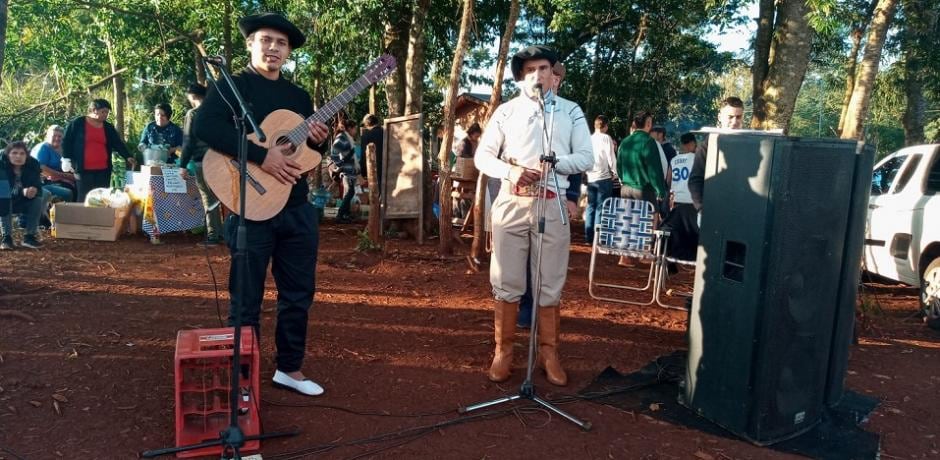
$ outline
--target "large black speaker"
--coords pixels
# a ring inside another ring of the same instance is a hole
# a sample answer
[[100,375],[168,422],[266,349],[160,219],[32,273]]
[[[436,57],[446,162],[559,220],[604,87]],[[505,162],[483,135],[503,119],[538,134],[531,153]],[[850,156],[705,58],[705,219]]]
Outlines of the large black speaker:
[[831,360],[846,360],[848,345],[833,342],[851,340],[851,310],[854,306],[860,255],[858,219],[858,174],[869,180],[872,151],[854,142],[829,139],[803,139],[752,132],[709,134],[698,264],[689,329],[690,344],[687,373],[680,401],[706,418],[755,443],[769,444],[801,434],[820,420],[829,390],[835,394],[835,377],[841,393],[841,376],[830,375],[830,368],[845,374],[845,362],[833,367]]

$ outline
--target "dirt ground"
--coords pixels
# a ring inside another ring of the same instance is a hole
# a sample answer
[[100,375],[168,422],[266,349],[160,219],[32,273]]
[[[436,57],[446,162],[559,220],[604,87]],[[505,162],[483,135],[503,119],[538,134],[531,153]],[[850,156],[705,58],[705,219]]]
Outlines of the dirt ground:
[[[460,419],[454,408],[516,392],[524,374],[526,334],[519,334],[513,378],[504,385],[489,383],[484,372],[491,358],[493,325],[487,272],[472,273],[462,257],[438,258],[436,240],[422,246],[406,240],[389,240],[385,256],[354,251],[360,226],[323,223],[315,305],[311,312],[305,373],[325,387],[326,395],[308,399],[271,387],[275,288],[270,277],[263,315],[261,414],[266,433],[297,426],[303,434],[264,442],[264,458],[384,458],[665,459],[792,458],[775,451],[665,423],[616,408],[585,401],[568,402],[562,408],[594,424],[589,433],[542,411],[521,410],[499,417],[469,420],[411,432],[407,437],[365,444],[359,440]],[[164,235],[162,245],[151,245],[143,235],[127,236],[114,243],[45,239],[46,247],[38,252],[20,249],[0,254],[0,459],[134,459],[143,450],[174,445],[173,358],[177,330],[218,327],[227,305],[228,250],[222,246],[203,250],[193,234]],[[882,459],[940,458],[940,333],[924,328],[916,312],[916,290],[888,285],[866,285],[859,345],[853,346],[846,387],[882,401],[864,427],[881,435]],[[571,378],[567,388],[553,387],[538,371],[534,380],[540,395],[552,400],[576,393],[608,366],[627,373],[660,356],[685,347],[685,312],[649,307],[637,307],[592,300],[586,291],[590,246],[575,242],[564,296],[561,355]],[[610,259],[601,264],[603,276],[642,280],[643,270],[617,267]],[[573,241],[583,238],[576,227]]]

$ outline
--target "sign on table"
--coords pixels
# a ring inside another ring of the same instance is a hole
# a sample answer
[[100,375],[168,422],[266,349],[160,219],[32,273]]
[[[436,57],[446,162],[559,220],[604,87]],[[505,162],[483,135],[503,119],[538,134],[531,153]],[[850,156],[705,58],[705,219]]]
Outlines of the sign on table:
[[187,193],[187,188],[186,181],[183,180],[181,176],[178,168],[165,166],[161,168],[163,174],[164,186],[164,191],[167,193]]

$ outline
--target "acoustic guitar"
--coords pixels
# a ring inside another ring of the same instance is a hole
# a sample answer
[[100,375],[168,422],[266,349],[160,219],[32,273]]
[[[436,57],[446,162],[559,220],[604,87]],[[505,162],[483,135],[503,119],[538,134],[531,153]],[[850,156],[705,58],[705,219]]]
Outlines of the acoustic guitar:
[[[279,145],[290,144],[293,148],[286,155],[300,165],[301,172],[306,172],[321,164],[321,154],[307,146],[308,130],[306,121],[326,122],[362,91],[389,75],[397,66],[395,58],[385,53],[368,66],[364,74],[338,95],[307,119],[289,110],[277,110],[269,114],[261,123],[261,128],[267,136],[267,142],[259,143],[256,134],[248,134],[248,140],[266,149]],[[282,183],[251,161],[247,165],[245,219],[257,221],[269,220],[284,208],[293,185]],[[203,160],[203,170],[206,182],[222,204],[235,213],[239,213],[239,168],[237,155],[228,155],[209,149]]]

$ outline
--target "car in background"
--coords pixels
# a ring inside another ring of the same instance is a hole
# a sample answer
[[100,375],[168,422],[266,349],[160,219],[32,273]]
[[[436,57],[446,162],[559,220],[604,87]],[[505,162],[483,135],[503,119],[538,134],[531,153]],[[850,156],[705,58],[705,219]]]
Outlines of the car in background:
[[940,329],[940,143],[907,147],[889,155],[876,164],[873,171],[871,193],[868,208],[864,252],[864,268],[868,272],[920,288],[920,306],[924,311],[927,324],[934,329]]

